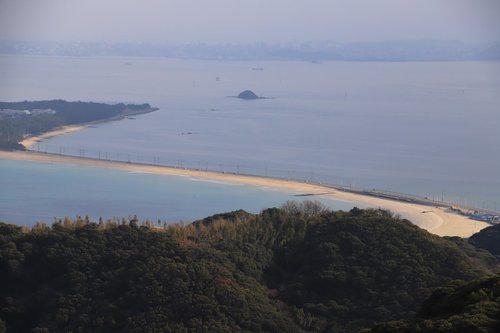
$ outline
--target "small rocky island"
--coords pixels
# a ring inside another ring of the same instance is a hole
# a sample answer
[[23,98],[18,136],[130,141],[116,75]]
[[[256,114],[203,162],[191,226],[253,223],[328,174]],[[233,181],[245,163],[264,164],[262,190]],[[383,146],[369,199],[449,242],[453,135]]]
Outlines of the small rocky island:
[[227,96],[229,97],[242,99],[247,100],[266,99],[274,99],[274,97],[267,97],[257,96],[253,91],[249,90],[246,90],[242,92],[237,96]]
[[246,90],[242,92],[238,95],[238,98],[248,100],[260,99],[259,98],[253,91],[250,90]]

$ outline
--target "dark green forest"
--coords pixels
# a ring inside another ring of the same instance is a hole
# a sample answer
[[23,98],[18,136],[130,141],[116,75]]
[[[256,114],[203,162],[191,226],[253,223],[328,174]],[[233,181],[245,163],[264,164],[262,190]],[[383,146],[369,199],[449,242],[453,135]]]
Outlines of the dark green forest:
[[91,222],[88,218],[58,220],[52,226],[36,225],[32,229],[0,223],[0,332],[91,332],[356,332],[364,329],[376,332],[397,328],[420,332],[414,327],[440,327],[436,332],[454,332],[468,323],[482,332],[494,332],[499,323],[499,268],[500,258],[466,240],[435,236],[384,210],[331,211],[314,202],[289,203],[280,208],[266,209],[258,215],[240,211],[216,215],[187,225],[157,226],[150,222],[140,223],[135,217],[127,220]]
[[372,330],[366,330],[365,333],[389,333],[403,332],[407,333],[446,332],[463,333],[500,332],[500,274],[488,276],[468,282],[460,281],[453,281],[446,286],[435,291],[423,304],[415,318],[385,323],[376,325]]
[[21,149],[25,148],[19,142],[27,135],[35,135],[52,130],[60,126],[85,123],[113,118],[122,115],[129,115],[151,111],[155,110],[148,104],[142,104],[138,105],[121,103],[112,105],[103,103],[85,102],[78,101],[72,102],[61,100],[51,100],[48,101],[0,102],[0,109],[22,110],[45,109],[50,109],[57,112],[53,114],[23,115],[9,116],[0,116],[0,149]]
[[470,238],[470,243],[477,247],[485,249],[492,253],[496,255],[500,255],[500,224],[498,224],[493,226],[485,228],[471,237]]

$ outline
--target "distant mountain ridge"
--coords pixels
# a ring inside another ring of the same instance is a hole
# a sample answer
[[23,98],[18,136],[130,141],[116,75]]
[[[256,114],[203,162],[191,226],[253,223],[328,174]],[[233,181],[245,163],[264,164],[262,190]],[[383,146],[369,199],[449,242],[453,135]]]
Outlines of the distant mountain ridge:
[[459,41],[443,40],[400,40],[396,41],[343,43],[332,41],[318,41],[294,42],[279,44],[256,43],[250,44],[207,44],[203,43],[174,45],[168,44],[126,43],[38,42],[18,41],[0,41],[0,54],[60,55],[65,56],[150,56],[178,58],[218,60],[278,60],[321,61],[472,61],[483,61],[500,60],[500,41],[488,43],[468,43]]

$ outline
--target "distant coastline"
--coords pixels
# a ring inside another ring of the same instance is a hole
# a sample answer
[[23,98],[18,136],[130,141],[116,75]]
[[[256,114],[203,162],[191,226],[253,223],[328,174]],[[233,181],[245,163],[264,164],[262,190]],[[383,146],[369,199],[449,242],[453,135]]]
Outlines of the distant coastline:
[[0,102],[0,124],[2,128],[0,132],[0,149],[9,150],[23,150],[41,139],[84,128],[90,125],[121,119],[159,110],[147,104],[109,104],[77,101],[73,102],[62,100],[47,100],[43,101]]
[[[13,55],[74,56],[82,57],[103,56],[162,57],[181,59],[220,60],[232,61],[237,60],[282,61],[305,61],[315,63],[327,61],[369,61],[386,62],[437,61],[500,61],[500,42],[471,43],[452,40],[423,40],[396,40],[381,42],[357,42],[343,43],[331,40],[315,41],[299,41],[282,44],[267,44],[263,43],[253,44],[238,43],[230,44],[155,44],[117,43],[53,42],[36,42],[8,40],[0,41],[0,54]],[[132,62],[126,61],[124,65],[133,66]],[[253,70],[261,70],[262,67],[253,67]]]
[[136,110],[127,110],[120,114],[113,117],[93,121],[79,124],[75,125],[67,125],[56,128],[47,132],[42,133],[37,135],[30,135],[26,137],[20,142],[25,148],[29,150],[37,143],[47,139],[61,135],[79,131],[88,127],[99,124],[120,120],[137,115],[150,113],[158,110],[158,108],[151,107],[153,108],[148,108]]
[[474,221],[463,215],[458,214],[443,207],[436,207],[423,204],[392,200],[388,198],[378,197],[369,194],[344,191],[328,186],[298,181],[256,176],[189,169],[155,165],[138,164],[99,159],[87,158],[53,154],[39,153],[32,151],[16,151],[12,152],[0,151],[0,158],[7,159],[37,161],[104,168],[119,169],[135,172],[143,172],[187,177],[274,188],[295,192],[300,195],[330,197],[334,199],[352,203],[354,205],[363,205],[378,208],[387,209],[411,221],[416,225],[434,234],[441,236],[451,236],[468,237],[491,224],[485,222]]

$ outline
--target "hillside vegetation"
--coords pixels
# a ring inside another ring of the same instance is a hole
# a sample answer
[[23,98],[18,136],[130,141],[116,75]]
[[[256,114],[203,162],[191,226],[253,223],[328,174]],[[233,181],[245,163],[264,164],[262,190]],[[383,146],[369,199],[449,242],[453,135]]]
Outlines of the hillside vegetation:
[[475,246],[486,250],[495,255],[500,255],[500,224],[499,224],[486,228],[469,238],[469,242]]
[[377,325],[365,333],[382,333],[401,332],[405,333],[444,332],[454,332],[458,333],[465,332],[473,333],[490,332],[500,332],[500,274],[483,278],[467,283],[460,281],[456,281],[443,288],[437,290],[425,301],[416,318],[391,322]]
[[109,331],[145,332],[152,331],[176,332],[355,332],[379,322],[413,317],[435,289],[457,279],[469,281],[491,273],[498,267],[498,259],[486,252],[470,248],[467,253],[455,242],[432,235],[382,210],[328,211],[316,203],[306,202],[302,204],[288,203],[281,208],[268,209],[256,215],[240,211],[213,216],[186,226],[179,225],[157,228],[148,223],[140,225],[136,219],[121,222],[93,223],[86,219],[57,221],[52,227],[37,225],[32,230],[0,223],[0,333],[2,325],[12,332]]

